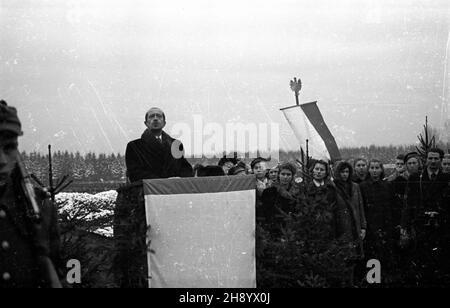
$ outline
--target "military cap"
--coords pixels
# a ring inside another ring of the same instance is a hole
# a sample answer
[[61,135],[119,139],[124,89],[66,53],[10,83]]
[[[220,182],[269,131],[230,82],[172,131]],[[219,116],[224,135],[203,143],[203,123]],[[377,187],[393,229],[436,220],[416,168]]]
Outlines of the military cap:
[[236,175],[242,172],[247,172],[245,163],[241,162],[240,162],[234,166],[229,170],[228,174],[231,175]]
[[419,159],[419,154],[416,152],[409,152],[411,153],[407,153],[404,158],[404,163],[406,164],[408,160],[414,157],[418,159]]
[[250,165],[251,165],[251,169],[253,170],[256,164],[260,163],[261,162],[267,162],[270,160],[261,157],[257,157],[259,158],[256,158],[252,161]]
[[3,131],[8,131],[18,135],[23,135],[23,133],[21,129],[21,123],[17,115],[17,111],[16,108],[8,106],[6,102],[4,100],[0,100],[0,132]]

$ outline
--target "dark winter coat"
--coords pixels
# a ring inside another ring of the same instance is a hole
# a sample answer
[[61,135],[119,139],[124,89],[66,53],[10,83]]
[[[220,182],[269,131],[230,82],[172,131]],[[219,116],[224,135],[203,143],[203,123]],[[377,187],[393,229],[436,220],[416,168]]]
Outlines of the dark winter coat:
[[353,173],[352,180],[353,182],[359,185],[360,184],[368,179],[369,179],[369,175],[367,174],[365,178],[363,179],[360,178],[354,174]]
[[450,179],[450,175],[439,172],[436,179],[431,180],[426,169],[420,174],[412,175],[409,179],[407,186],[407,201],[407,205],[402,218],[402,224],[404,228],[407,228],[416,222],[421,221],[424,217],[425,212],[439,212],[439,219],[444,219],[449,216],[450,205],[448,201],[448,192]]
[[384,180],[391,185],[394,192],[396,198],[396,202],[395,206],[393,210],[393,219],[394,225],[399,226],[401,225],[401,219],[404,208],[406,201],[406,189],[408,181],[408,177],[405,175],[398,175],[394,174]]
[[362,247],[361,230],[367,228],[367,226],[364,209],[363,201],[359,186],[358,184],[350,182],[347,184],[352,186],[349,192],[339,182],[335,180],[337,194],[336,195],[336,206],[335,210],[337,234],[338,237],[346,238],[349,241],[353,241],[358,248],[358,252],[361,256],[363,254]]
[[287,216],[295,211],[296,204],[300,189],[298,185],[294,182],[292,182],[287,189],[278,183],[274,183],[271,187],[264,189],[261,199],[262,203],[261,208],[257,208],[258,213],[257,214],[262,220],[267,229],[274,234],[280,234],[281,228],[285,226],[285,220]]
[[[184,157],[176,158],[172,155],[172,145],[175,140],[163,131],[162,134],[162,142],[158,141],[147,129],[143,134],[141,138],[128,143],[126,150],[125,157],[128,176],[131,182],[133,182],[144,179],[166,178],[173,177],[189,177],[193,176],[192,166]],[[182,144],[179,149],[182,150]]]
[[317,223],[323,224],[327,231],[327,237],[331,240],[338,239],[336,215],[336,188],[332,181],[326,180],[324,185],[318,187],[312,182],[302,183],[298,201],[298,206],[302,211],[301,207],[310,206],[317,207],[313,210],[319,218],[320,216],[323,221]]
[[366,238],[364,242],[364,251],[366,256],[370,258],[375,258],[385,263],[389,263],[392,256],[392,250],[394,246],[394,240],[396,236],[395,225],[393,219],[393,211],[396,207],[396,199],[392,187],[389,183],[382,181],[374,181],[369,178],[360,185],[361,192],[364,204],[364,208],[367,224]]
[[360,188],[364,204],[364,208],[367,224],[367,235],[370,236],[380,232],[384,233],[391,236],[395,226],[393,222],[393,210],[395,207],[396,201],[394,192],[392,187],[389,183],[381,181],[374,181],[370,178],[362,183],[361,182]]
[[[353,169],[349,163],[341,162],[336,165],[334,180],[334,183],[336,187],[336,203],[335,212],[337,233],[338,237],[346,241],[355,247],[354,251],[356,255],[363,256],[363,246],[362,242],[361,231],[366,229],[367,225],[364,210],[363,201],[359,186],[359,185],[351,181],[353,174]],[[348,169],[349,173],[348,179],[344,181],[341,176],[341,172]]]

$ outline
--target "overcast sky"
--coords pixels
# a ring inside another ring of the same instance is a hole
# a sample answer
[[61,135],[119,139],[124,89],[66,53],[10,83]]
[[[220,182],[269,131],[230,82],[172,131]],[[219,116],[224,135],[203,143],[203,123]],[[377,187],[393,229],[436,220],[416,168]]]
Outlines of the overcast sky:
[[448,52],[450,21],[450,0],[394,1],[327,0],[319,1],[267,0],[251,1],[175,0],[151,1],[107,0],[61,1],[0,0],[0,97],[18,108],[25,135],[21,139],[21,149],[44,151],[50,142],[56,150],[110,152],[123,153],[127,142],[140,136],[144,128],[143,119],[148,107],[159,106],[166,112],[169,132],[174,124],[183,122],[193,126],[193,115],[201,115],[205,122],[214,122],[224,126],[227,122],[256,123],[278,123],[280,127],[282,148],[295,149],[299,146],[279,109],[296,103],[288,83],[294,76],[302,78],[301,103],[316,101],[340,146],[413,144],[427,114],[435,127],[449,116],[442,109],[444,103],[449,103],[449,65]]

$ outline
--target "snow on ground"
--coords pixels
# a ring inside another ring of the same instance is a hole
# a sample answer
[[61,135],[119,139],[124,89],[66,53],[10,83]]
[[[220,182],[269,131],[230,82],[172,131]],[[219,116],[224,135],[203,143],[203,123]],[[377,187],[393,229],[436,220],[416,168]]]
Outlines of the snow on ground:
[[83,193],[59,193],[55,198],[58,208],[59,215],[69,220],[79,219],[84,221],[93,223],[97,222],[102,222],[101,226],[93,231],[94,233],[109,237],[113,237],[113,231],[112,224],[115,204],[117,196],[117,192],[115,190],[111,190],[95,194]]

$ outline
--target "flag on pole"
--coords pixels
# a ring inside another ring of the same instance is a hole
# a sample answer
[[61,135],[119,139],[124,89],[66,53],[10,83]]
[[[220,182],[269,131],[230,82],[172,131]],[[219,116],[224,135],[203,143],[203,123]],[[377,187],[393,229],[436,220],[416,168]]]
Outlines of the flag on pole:
[[297,105],[290,107],[280,109],[283,113],[286,119],[293,131],[302,148],[306,143],[308,139],[309,149],[309,156],[310,156],[316,159],[320,159],[336,161],[341,159],[340,152],[333,136],[328,128],[318,107],[316,102],[313,102],[305,104]]
[[210,177],[143,180],[147,224],[150,228],[147,236],[150,243],[150,250],[147,254],[149,277],[149,286],[153,288],[163,287],[168,288],[247,288],[256,287],[255,236],[255,219],[256,185],[254,176],[218,176]]

